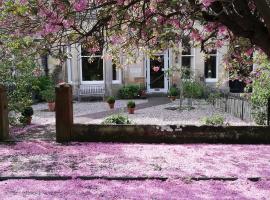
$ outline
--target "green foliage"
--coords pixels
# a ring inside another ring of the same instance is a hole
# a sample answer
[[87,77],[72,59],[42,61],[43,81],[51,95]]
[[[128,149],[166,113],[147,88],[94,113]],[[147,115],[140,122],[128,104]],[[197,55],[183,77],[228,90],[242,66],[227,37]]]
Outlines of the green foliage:
[[252,116],[256,124],[261,125],[266,125],[267,116],[266,112],[259,109],[254,109],[252,113]]
[[251,100],[253,107],[252,115],[255,122],[256,123],[260,125],[266,125],[267,116],[266,111],[267,110],[262,108],[266,108],[268,103],[268,99],[270,98],[270,63],[267,57],[266,57],[262,55],[258,55],[256,58],[256,62],[260,67],[253,73],[252,92],[251,96]]
[[55,100],[55,88],[52,86],[50,86],[45,89],[46,90],[41,91],[41,93],[42,97],[45,101],[51,103],[49,102],[54,102]]
[[138,98],[139,96],[140,90],[140,86],[138,85],[134,85],[130,84],[132,85],[123,86],[119,91],[119,97],[122,99],[131,99]]
[[22,116],[27,117],[31,117],[34,113],[34,111],[32,107],[26,107],[21,114]]
[[224,124],[224,117],[219,115],[214,115],[210,117],[205,117],[203,120],[204,124],[209,125],[220,126]]
[[202,85],[196,82],[190,81],[186,81],[184,82],[183,83],[183,93],[184,97],[189,98],[202,98],[204,95],[204,89]]
[[23,110],[19,119],[20,123],[24,125],[27,124],[27,123],[29,119],[30,118],[31,118],[34,113],[34,111],[32,107],[25,107],[27,108],[23,108],[25,109]]
[[49,89],[47,88],[49,87],[53,87],[53,82],[51,78],[46,76],[42,76],[38,77],[34,80],[32,88],[36,98],[38,98],[40,100],[45,100],[44,98],[42,99],[42,93],[41,95],[42,91]]
[[211,103],[216,99],[218,99],[222,97],[222,94],[217,92],[218,93],[212,92],[214,93],[210,93],[207,98],[207,100],[210,104]]
[[111,96],[110,95],[107,99],[107,103],[111,104],[115,103],[115,97]]
[[171,96],[175,97],[179,95],[180,94],[179,89],[175,87],[171,87],[169,90],[168,95]]
[[128,124],[132,124],[131,120],[126,116],[120,115],[122,114],[116,114],[118,115],[113,115],[106,118],[102,123],[103,124],[116,124],[120,125],[123,124],[121,125]]
[[130,108],[135,108],[136,106],[135,102],[133,101],[128,101],[127,103],[127,107]]

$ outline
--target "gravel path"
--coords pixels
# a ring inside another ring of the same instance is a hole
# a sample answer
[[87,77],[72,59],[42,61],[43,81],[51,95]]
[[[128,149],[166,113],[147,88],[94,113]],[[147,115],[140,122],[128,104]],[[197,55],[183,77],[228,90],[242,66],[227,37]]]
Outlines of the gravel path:
[[[167,108],[177,107],[180,101],[176,101],[169,103],[165,103],[164,99],[160,100],[163,105],[159,105],[156,101],[153,104],[156,106],[152,106],[148,100],[135,100],[138,108],[136,109],[135,114],[131,115],[127,114],[126,109],[125,111],[127,100],[117,100],[115,106],[116,109],[113,111],[110,110],[106,102],[78,102],[74,103],[74,123],[99,124],[108,116],[114,113],[119,113],[127,116],[136,124],[155,124],[162,125],[173,124],[190,125],[188,124],[197,125],[203,125],[203,118],[212,116],[217,114],[223,116],[225,120],[225,124],[234,125],[234,126],[241,125],[254,125],[254,123],[244,121],[229,114],[221,112],[215,109],[205,101],[203,100],[194,101],[192,106],[196,109],[188,110],[168,110]],[[33,106],[35,111],[35,115],[33,117],[33,124],[55,124],[55,113],[47,111],[47,104],[39,104]],[[185,100],[184,105],[188,104]]]

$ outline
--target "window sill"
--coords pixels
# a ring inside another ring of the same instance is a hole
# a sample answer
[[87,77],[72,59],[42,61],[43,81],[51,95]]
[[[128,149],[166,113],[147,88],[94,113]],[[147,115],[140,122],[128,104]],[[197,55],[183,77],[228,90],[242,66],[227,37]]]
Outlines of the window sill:
[[216,78],[206,78],[205,81],[207,83],[213,83],[218,82],[218,79]]

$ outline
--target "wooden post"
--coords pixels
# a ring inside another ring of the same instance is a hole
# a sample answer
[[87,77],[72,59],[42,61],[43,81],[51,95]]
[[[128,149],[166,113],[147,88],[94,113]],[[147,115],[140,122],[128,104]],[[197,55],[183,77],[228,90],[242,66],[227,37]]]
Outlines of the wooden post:
[[8,111],[8,105],[7,94],[4,86],[0,85],[0,141],[7,139],[9,136],[9,128]]
[[55,90],[56,92],[56,102],[55,100],[56,106],[56,138],[57,142],[66,142],[70,141],[71,135],[71,131],[73,124],[73,111],[72,86],[66,83],[65,83],[58,85]]

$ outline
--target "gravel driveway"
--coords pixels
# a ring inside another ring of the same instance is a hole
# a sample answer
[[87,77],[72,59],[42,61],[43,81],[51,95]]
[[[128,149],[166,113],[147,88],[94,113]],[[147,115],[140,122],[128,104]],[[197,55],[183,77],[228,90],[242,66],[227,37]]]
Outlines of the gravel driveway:
[[[173,102],[167,103],[160,105],[152,106],[150,101],[153,100],[135,100],[137,106],[141,104],[140,108],[136,110],[135,114],[129,115],[124,109],[128,100],[117,100],[115,106],[115,111],[110,111],[106,102],[74,102],[74,119],[75,123],[87,123],[98,124],[102,122],[106,117],[114,113],[120,113],[129,117],[134,123],[139,124],[156,124],[160,125],[175,124],[179,124],[186,125],[190,124],[197,125],[203,125],[203,117],[209,117],[217,114],[223,116],[226,124],[233,125],[255,125],[250,122],[246,122],[229,114],[218,111],[205,101],[203,100],[197,100],[193,102],[194,109],[190,110],[170,110],[170,108],[176,108],[180,102],[176,100]],[[33,117],[33,124],[55,124],[55,113],[47,111],[47,105],[44,103],[33,106],[35,113]],[[99,113],[101,117],[97,117]],[[186,105],[187,101],[183,103]]]

